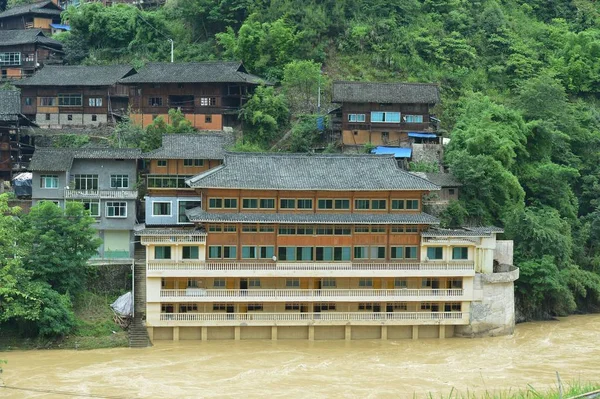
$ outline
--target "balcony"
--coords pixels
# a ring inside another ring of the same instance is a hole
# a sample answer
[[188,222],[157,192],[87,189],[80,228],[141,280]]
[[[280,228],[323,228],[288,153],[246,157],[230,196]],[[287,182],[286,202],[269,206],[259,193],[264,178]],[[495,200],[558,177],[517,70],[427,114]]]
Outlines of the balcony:
[[133,200],[137,199],[138,195],[138,190],[85,190],[69,189],[65,189],[65,199],[116,199]]
[[319,302],[323,301],[332,302],[398,301],[420,301],[425,300],[448,301],[466,300],[463,289],[250,289],[246,290],[232,289],[210,289],[191,288],[187,289],[161,289],[159,298],[153,298],[153,294],[148,294],[148,302],[157,301],[190,302],[309,302]]
[[441,276],[475,276],[474,262],[470,261],[456,262],[390,263],[342,262],[337,263],[315,262],[308,263],[294,262],[213,262],[154,260],[147,263],[147,277],[294,277],[373,277],[375,272],[377,277],[388,277],[403,276],[408,277]]
[[237,326],[241,325],[250,326],[291,325],[345,325],[349,323],[355,325],[464,325],[469,323],[469,312],[463,312],[340,312],[301,313],[297,312],[274,313],[252,312],[248,313],[161,313],[159,319],[154,323],[148,319],[148,325],[157,326]]
[[[206,243],[206,233],[189,232],[189,235],[173,235],[141,236],[141,244],[144,245],[154,244],[177,243]],[[162,264],[170,261],[152,261],[152,263],[158,262]]]

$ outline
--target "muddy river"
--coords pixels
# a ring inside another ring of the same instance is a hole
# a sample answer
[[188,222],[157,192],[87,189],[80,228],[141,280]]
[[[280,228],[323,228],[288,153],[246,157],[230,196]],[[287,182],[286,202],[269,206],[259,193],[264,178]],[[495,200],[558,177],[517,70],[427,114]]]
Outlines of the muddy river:
[[518,324],[515,336],[479,339],[360,341],[255,341],[161,342],[149,349],[116,349],[85,351],[56,350],[3,352],[0,357],[8,361],[0,378],[4,385],[14,388],[0,388],[0,398],[65,398],[70,397],[151,398],[219,398],[228,397],[261,398],[284,397],[315,398],[373,398],[424,397],[430,392],[438,398],[454,389],[462,393],[522,389],[530,384],[536,389],[556,387],[556,370],[563,381],[600,381],[600,314],[563,318],[558,321]]

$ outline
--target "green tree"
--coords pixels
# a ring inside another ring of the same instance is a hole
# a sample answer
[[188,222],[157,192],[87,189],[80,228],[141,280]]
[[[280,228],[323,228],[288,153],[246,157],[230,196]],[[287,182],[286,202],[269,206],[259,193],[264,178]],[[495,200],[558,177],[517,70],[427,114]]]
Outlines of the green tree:
[[[147,152],[159,148],[162,144],[162,135],[165,134],[190,133],[196,131],[189,120],[186,119],[180,109],[170,109],[168,115],[169,123],[166,122],[162,116],[157,117],[151,124],[146,127],[145,132],[141,141],[140,145],[143,151]],[[139,133],[135,127],[124,125],[123,128],[128,130],[128,134],[133,133],[136,138]]]
[[276,94],[273,87],[257,87],[254,94],[243,107],[240,113],[240,117],[244,124],[244,140],[264,146],[266,146],[276,139],[278,133],[287,126],[289,119],[289,110],[284,97],[280,94]]
[[321,77],[321,65],[313,61],[293,61],[284,67],[282,83],[282,88],[285,95],[291,111],[296,114],[305,113],[311,113],[316,111],[319,86],[321,85],[324,89],[326,85],[326,80]]

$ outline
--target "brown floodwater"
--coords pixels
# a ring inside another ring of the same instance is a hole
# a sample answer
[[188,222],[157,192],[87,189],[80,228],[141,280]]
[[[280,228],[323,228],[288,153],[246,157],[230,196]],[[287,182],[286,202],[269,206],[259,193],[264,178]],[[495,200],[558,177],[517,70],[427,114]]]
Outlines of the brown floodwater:
[[0,357],[8,361],[0,378],[6,386],[37,390],[29,391],[0,388],[0,398],[67,398],[57,391],[94,397],[145,398],[222,398],[226,397],[263,398],[283,397],[314,398],[384,398],[425,397],[430,391],[434,397],[450,393],[453,388],[461,393],[523,389],[529,384],[537,390],[556,387],[556,370],[564,382],[600,382],[600,314],[562,318],[557,321],[518,324],[514,336],[478,339],[358,341],[207,341],[158,342],[154,347],[145,349],[112,349],[87,351],[53,350],[4,352]]

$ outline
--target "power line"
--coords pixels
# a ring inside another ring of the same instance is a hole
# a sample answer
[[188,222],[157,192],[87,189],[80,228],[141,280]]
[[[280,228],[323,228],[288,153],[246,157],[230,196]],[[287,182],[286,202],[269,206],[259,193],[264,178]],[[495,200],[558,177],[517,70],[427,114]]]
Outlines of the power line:
[[128,399],[123,396],[110,396],[90,394],[80,393],[67,391],[53,390],[40,389],[30,388],[24,388],[20,387],[10,386],[1,385],[0,388],[15,390],[22,391],[28,391],[32,392],[45,393],[56,394],[66,396],[87,397],[91,398],[114,399]]

